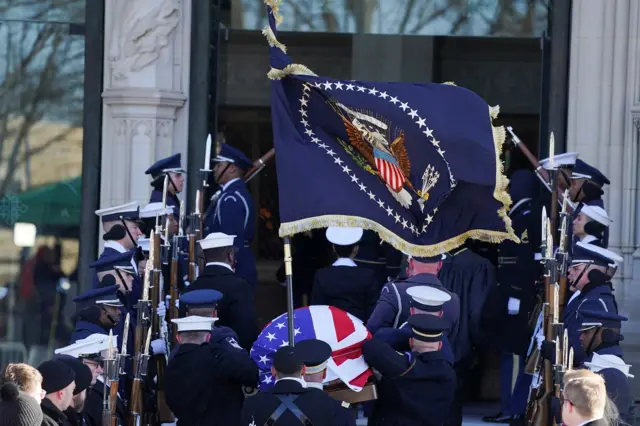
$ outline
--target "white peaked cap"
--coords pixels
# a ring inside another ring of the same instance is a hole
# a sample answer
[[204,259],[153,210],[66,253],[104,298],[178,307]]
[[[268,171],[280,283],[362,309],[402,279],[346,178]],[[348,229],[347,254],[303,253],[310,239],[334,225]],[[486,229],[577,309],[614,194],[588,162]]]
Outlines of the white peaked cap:
[[113,215],[121,213],[128,213],[132,212],[137,211],[139,207],[139,203],[134,201],[126,204],[111,207],[97,210],[95,212],[96,215],[101,217],[109,215]]
[[445,303],[451,300],[451,295],[439,289],[429,286],[414,286],[407,289],[406,292],[414,301],[420,304],[428,306],[441,306]]
[[607,355],[600,355],[596,353],[592,353],[592,361],[584,363],[587,368],[594,372],[598,372],[604,369],[612,368],[616,369],[620,371],[628,377],[632,378],[635,376],[629,373],[631,365],[626,364],[620,357],[613,355],[605,354]]
[[[54,354],[61,355],[68,355],[77,358],[83,355],[88,355],[97,354],[109,348],[109,335],[96,333],[91,335],[84,339],[81,339],[68,346],[54,350]],[[114,344],[117,342],[117,335],[112,336]]]
[[174,206],[166,205],[166,214],[162,206],[162,202],[152,202],[140,209],[140,218],[154,218],[159,215],[160,216],[172,214],[174,213]]
[[228,235],[220,232],[216,232],[207,235],[204,239],[198,241],[198,242],[203,251],[204,250],[215,248],[226,247],[231,247],[234,243],[235,235]]
[[213,323],[219,319],[215,317],[189,316],[183,318],[174,319],[170,320],[177,325],[178,332],[199,331],[212,331]]
[[333,244],[343,246],[347,246],[352,245],[358,243],[361,239],[363,235],[363,229],[354,227],[329,227],[326,231],[326,236],[327,240]]
[[[554,167],[567,166],[571,166],[575,165],[575,163],[578,157],[579,153],[575,152],[570,152],[554,155]],[[539,165],[544,168],[548,168],[550,166],[549,161],[549,157],[539,161]]]
[[584,205],[580,211],[582,213],[586,216],[595,221],[603,225],[608,227],[613,222],[608,216],[606,210],[598,206]]

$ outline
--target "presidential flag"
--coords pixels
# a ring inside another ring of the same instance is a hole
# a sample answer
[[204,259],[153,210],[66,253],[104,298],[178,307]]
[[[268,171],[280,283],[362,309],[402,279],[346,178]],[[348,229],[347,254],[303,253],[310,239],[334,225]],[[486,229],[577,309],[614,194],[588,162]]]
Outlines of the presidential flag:
[[508,238],[516,241],[506,210],[511,202],[506,189],[508,182],[503,174],[500,156],[505,136],[504,128],[491,125],[498,112],[472,91],[450,84],[416,84],[339,80],[318,76],[302,64],[294,64],[277,38],[276,21],[280,20],[276,0],[267,0],[269,25],[264,32],[270,46],[271,71],[267,74],[272,80],[271,106],[278,179],[281,224],[280,235],[285,236],[327,226],[354,226],[374,230],[386,241],[405,253],[418,256],[431,256],[456,248],[469,237],[497,243]]
[[[300,308],[294,311],[294,343],[309,339],[319,339],[330,345],[332,349],[332,356],[327,365],[327,372],[326,383],[336,380],[340,380],[351,389],[355,391],[360,391],[372,375],[372,371],[366,363],[362,354],[362,343],[372,337],[361,320],[335,307],[318,305]],[[259,387],[261,391],[266,391],[273,386],[275,379],[271,373],[273,355],[279,348],[290,344],[288,336],[288,314],[285,313],[270,322],[259,335],[250,352],[251,357],[259,369]]]

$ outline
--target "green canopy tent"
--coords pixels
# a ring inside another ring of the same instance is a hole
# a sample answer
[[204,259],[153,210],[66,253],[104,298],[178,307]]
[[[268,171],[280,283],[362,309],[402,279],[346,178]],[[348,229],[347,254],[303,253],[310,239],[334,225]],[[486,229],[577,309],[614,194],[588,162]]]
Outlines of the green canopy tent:
[[3,217],[5,226],[11,226],[17,222],[23,222],[35,224],[39,235],[50,235],[65,238],[77,238],[79,234],[81,205],[81,176],[69,180],[61,181],[32,188],[22,193],[7,196],[1,201],[4,205],[0,207],[0,213]]

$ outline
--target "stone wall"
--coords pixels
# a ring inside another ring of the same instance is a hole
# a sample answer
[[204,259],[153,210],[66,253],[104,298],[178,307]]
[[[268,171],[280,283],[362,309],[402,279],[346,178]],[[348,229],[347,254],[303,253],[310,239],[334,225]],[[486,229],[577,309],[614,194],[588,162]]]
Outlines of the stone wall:
[[[628,363],[638,365],[640,361],[640,243],[638,180],[638,150],[640,119],[640,54],[639,32],[640,20],[640,0],[573,0],[570,66],[568,127],[567,134],[568,150],[580,152],[580,157],[601,170],[612,181],[605,193],[605,206],[614,223],[611,228],[610,248],[624,256],[624,263],[618,271],[614,284],[619,310],[631,319],[623,328],[624,333],[625,359]],[[640,381],[633,380],[636,395],[640,395]]]

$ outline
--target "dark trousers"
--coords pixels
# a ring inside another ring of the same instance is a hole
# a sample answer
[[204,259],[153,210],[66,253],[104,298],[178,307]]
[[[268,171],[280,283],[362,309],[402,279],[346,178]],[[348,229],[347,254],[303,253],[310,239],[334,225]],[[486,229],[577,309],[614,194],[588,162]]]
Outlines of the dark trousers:
[[454,369],[456,374],[457,384],[452,405],[450,411],[449,420],[446,426],[462,426],[462,422],[463,418],[462,413],[463,406],[466,399],[465,385],[465,380],[469,374],[472,366],[473,359],[472,357],[458,361],[454,366]]

